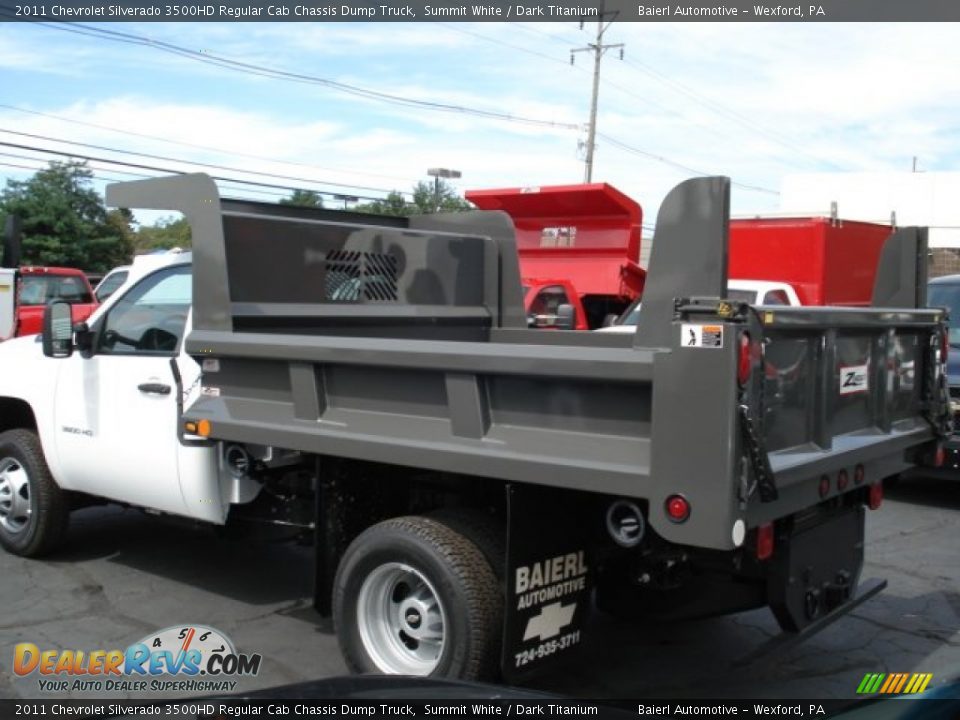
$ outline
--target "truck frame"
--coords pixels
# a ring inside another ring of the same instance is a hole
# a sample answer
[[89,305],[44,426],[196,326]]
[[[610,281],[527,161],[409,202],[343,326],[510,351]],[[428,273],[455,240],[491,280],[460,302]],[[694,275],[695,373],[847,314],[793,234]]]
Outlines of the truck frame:
[[[333,618],[343,655],[353,670],[470,678],[518,675],[549,666],[581,643],[594,588],[599,608],[623,616],[685,618],[769,606],[785,631],[800,632],[852,608],[863,562],[865,508],[880,506],[883,481],[937,451],[947,413],[941,349],[943,312],[916,308],[758,308],[724,300],[730,183],[725,177],[690,180],[671,191],[661,209],[640,324],[634,336],[527,330],[512,225],[499,211],[393,218],[223,200],[209,176],[189,175],[108,186],[108,205],[181,211],[191,225],[195,248],[114,295],[89,323],[70,328],[68,304],[53,302],[46,315],[39,373],[58,373],[58,398],[41,382],[0,383],[0,487],[28,486],[30,509],[15,533],[0,498],[0,543],[15,553],[40,556],[62,539],[71,502],[94,495],[220,524],[246,517],[311,537],[315,546],[315,605]],[[0,362],[38,364],[39,348],[14,340]],[[889,297],[909,297],[910,278],[892,278]],[[924,231],[906,228],[902,237],[919,244]]]

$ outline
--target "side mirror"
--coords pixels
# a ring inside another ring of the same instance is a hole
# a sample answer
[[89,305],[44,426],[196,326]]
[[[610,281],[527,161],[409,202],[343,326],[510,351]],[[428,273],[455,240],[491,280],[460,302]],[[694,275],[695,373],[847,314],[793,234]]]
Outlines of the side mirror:
[[602,322],[602,327],[609,327],[614,325],[619,315],[611,313],[605,316]]
[[42,346],[44,355],[48,357],[61,358],[71,357],[73,351],[72,316],[71,304],[62,300],[53,300],[46,306],[43,317]]
[[557,309],[556,328],[562,330],[573,330],[575,326],[575,308],[570,304],[560,304]]

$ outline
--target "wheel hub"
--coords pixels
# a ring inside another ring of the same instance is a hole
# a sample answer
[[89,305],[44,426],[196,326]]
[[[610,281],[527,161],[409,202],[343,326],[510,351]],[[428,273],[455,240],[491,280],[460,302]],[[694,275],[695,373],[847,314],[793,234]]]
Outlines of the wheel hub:
[[357,604],[357,622],[364,648],[380,671],[391,674],[428,675],[435,670],[442,653],[444,642],[445,614],[438,595],[432,585],[419,570],[401,563],[387,563],[377,568],[367,576],[360,589]]
[[15,458],[0,458],[0,527],[12,534],[20,533],[28,526],[32,513],[32,508],[29,477],[25,469]]

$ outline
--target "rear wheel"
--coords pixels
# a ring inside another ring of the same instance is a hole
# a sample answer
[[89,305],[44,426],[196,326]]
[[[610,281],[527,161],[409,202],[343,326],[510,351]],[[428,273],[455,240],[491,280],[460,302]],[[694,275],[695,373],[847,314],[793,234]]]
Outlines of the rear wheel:
[[401,517],[382,522],[361,533],[349,546],[339,566],[334,587],[334,619],[341,648],[348,665],[356,672],[448,677],[463,679],[483,679],[495,676],[499,652],[503,600],[501,586],[487,558],[474,541],[438,520],[422,517]]
[[45,461],[39,439],[33,431],[18,429],[0,433],[0,545],[13,554],[28,557],[38,557],[56,549],[64,535],[69,517],[69,507],[64,494],[52,477]]

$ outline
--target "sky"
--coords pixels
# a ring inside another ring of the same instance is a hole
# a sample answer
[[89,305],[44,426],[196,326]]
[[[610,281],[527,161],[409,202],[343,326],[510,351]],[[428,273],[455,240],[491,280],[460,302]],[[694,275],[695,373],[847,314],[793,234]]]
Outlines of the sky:
[[[593,68],[589,53],[570,53],[595,39],[596,23],[550,23],[263,23],[170,23],[38,24],[0,23],[0,179],[24,179],[55,156],[12,145],[46,148],[172,170],[204,170],[225,177],[270,183],[278,188],[221,182],[222,195],[276,201],[295,187],[357,197],[380,197],[392,189],[407,191],[433,166],[460,170],[457,190],[581,183]],[[605,43],[624,43],[624,57],[610,49],[602,60],[594,182],[608,182],[640,202],[649,226],[663,197],[675,184],[701,173],[731,176],[734,214],[776,211],[783,177],[790,173],[910,170],[915,155],[920,170],[956,170],[960,164],[960,44],[953,24],[805,23],[614,23],[604,33]],[[92,161],[99,189],[103,182],[162,172],[113,165]],[[329,81],[399,98],[471,110],[442,111],[331,87]],[[224,166],[206,169],[190,162]]]

